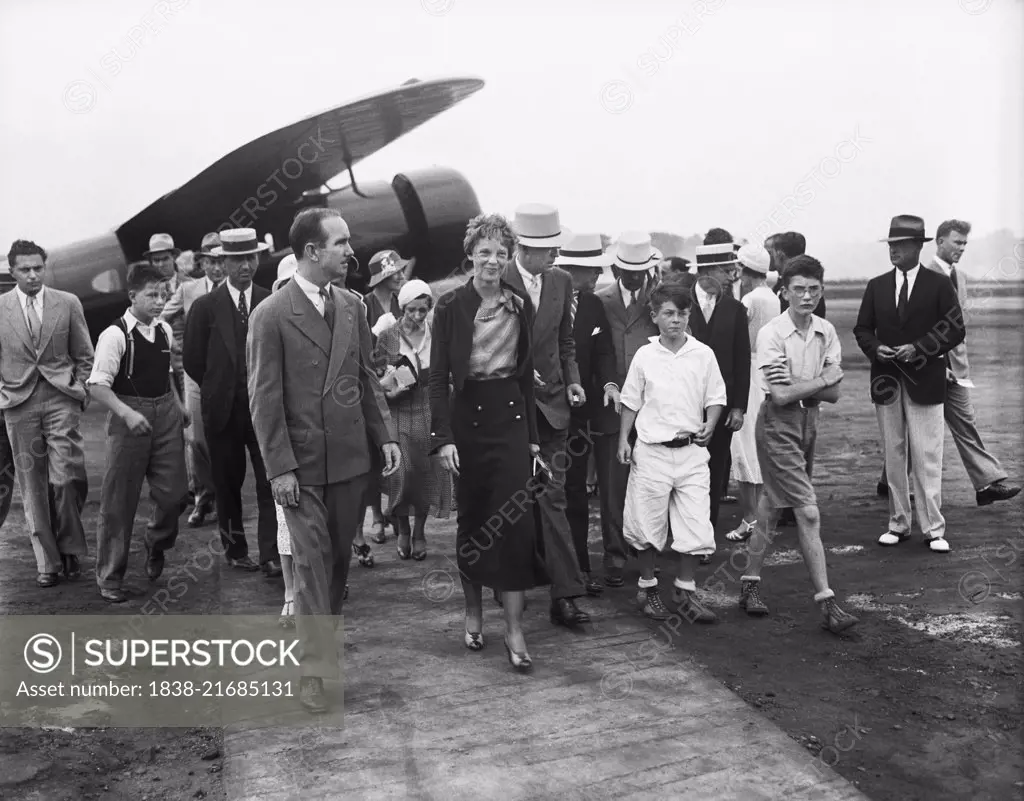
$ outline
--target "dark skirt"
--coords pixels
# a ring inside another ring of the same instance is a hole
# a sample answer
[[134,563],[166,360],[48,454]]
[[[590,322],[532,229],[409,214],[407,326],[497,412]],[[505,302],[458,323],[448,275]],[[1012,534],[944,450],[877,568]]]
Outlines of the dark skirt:
[[460,460],[456,492],[458,527],[456,544],[459,570],[465,580],[501,591],[521,591],[550,583],[544,570],[534,489],[525,402],[516,379],[466,381],[462,391],[453,397],[451,413],[453,436]]

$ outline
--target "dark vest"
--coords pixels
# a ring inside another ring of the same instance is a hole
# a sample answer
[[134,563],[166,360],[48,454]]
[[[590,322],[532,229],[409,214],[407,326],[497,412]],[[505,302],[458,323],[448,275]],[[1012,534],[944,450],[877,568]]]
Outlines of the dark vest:
[[170,391],[170,373],[171,347],[163,326],[154,321],[155,341],[151,343],[134,327],[129,335],[123,316],[114,323],[125,334],[126,344],[125,352],[121,359],[118,372],[113,381],[112,389],[117,395],[147,398],[158,398]]

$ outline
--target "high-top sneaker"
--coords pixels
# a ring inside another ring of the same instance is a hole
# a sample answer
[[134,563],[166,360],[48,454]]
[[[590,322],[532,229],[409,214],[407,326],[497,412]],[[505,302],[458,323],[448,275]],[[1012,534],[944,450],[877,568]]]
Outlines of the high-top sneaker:
[[840,633],[850,628],[859,622],[858,618],[846,612],[839,607],[834,597],[823,600],[820,605],[822,610],[822,627],[836,634]]
[[646,616],[655,620],[667,620],[670,616],[670,612],[664,604],[661,598],[657,586],[649,588],[639,588],[637,595],[637,602]]
[[769,614],[769,609],[759,594],[759,588],[760,582],[751,580],[741,580],[741,590],[739,600],[739,606],[752,616],[763,616]]
[[717,621],[717,617],[713,612],[703,605],[697,596],[696,592],[674,587],[673,592],[673,601],[677,608],[679,614],[691,623],[713,623]]

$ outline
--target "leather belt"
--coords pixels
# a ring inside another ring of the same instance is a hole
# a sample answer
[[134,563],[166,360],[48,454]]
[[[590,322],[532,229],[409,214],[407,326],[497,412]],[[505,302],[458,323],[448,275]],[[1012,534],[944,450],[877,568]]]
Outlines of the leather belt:
[[670,448],[682,448],[694,444],[694,436],[688,436],[681,438],[677,438],[670,441],[658,443],[659,445]]
[[820,405],[821,401],[818,399],[808,398],[800,401],[799,402],[800,407],[805,409],[816,408]]

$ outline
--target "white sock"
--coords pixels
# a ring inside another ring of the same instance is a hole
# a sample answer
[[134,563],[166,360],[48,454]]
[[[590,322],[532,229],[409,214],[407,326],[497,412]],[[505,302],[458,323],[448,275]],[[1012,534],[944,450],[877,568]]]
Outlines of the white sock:
[[761,581],[760,576],[755,576],[745,575],[740,578],[741,582],[757,582]]
[[638,581],[639,588],[644,589],[654,588],[658,586],[658,578],[646,579],[641,577]]
[[685,590],[689,592],[696,592],[696,587],[695,580],[686,581],[676,578],[674,581],[674,586],[679,589]]
[[823,591],[814,595],[814,599],[817,604],[831,598],[834,598],[835,594],[831,589],[827,589]]

